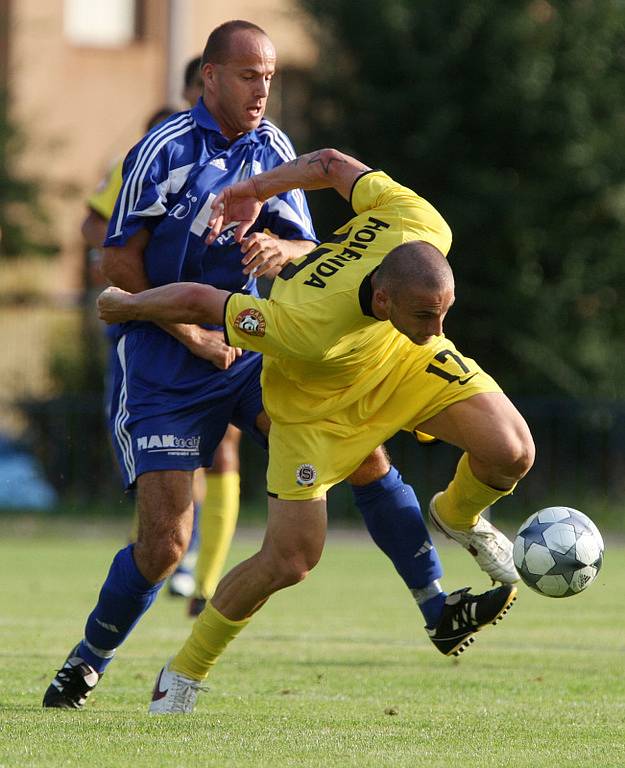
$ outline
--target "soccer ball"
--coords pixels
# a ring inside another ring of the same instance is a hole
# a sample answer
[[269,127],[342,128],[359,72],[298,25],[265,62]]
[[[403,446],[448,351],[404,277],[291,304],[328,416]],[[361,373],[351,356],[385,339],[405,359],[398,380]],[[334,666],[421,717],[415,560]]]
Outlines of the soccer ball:
[[596,577],[602,565],[604,548],[603,539],[596,525],[583,513],[567,507],[548,507],[533,514],[521,525],[514,542],[513,556],[515,565],[524,583],[539,594],[554,597],[566,597],[574,595],[586,589]]

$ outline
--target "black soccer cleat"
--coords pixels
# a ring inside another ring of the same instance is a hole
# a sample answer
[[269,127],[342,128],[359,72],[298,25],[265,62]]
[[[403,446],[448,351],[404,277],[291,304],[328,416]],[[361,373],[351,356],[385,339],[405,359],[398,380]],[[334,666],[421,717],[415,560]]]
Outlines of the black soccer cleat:
[[101,676],[94,668],[77,655],[78,644],[70,652],[62,668],[58,670],[56,675],[44,695],[42,706],[46,708],[75,709],[82,709],[88,697],[97,684]]
[[431,641],[441,653],[447,656],[459,656],[474,640],[474,634],[489,624],[496,624],[507,614],[517,595],[517,588],[511,584],[506,584],[478,595],[472,595],[468,587],[452,592],[446,599],[441,619],[433,629],[425,628]]

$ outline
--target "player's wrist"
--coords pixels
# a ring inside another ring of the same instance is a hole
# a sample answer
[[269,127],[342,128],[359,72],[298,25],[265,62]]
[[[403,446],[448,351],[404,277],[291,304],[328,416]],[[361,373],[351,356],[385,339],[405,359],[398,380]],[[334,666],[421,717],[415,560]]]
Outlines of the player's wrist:
[[255,177],[251,176],[249,180],[251,186],[253,191],[253,195],[258,201],[262,203],[266,201],[271,195],[264,195],[261,186],[262,186]]

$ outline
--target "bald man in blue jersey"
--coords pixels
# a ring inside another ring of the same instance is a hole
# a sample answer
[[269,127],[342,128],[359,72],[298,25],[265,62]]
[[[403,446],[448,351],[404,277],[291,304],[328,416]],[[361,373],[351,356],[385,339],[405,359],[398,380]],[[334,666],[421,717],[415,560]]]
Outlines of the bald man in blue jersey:
[[[275,64],[275,49],[262,29],[248,22],[232,21],[218,27],[210,36],[202,58],[203,96],[191,110],[178,113],[147,134],[130,152],[124,164],[124,182],[110,224],[104,250],[104,273],[113,284],[133,293],[172,282],[189,281],[214,285],[228,291],[257,295],[256,276],[276,274],[289,262],[313,249],[317,242],[304,195],[298,188],[269,198],[242,244],[235,242],[233,224],[208,247],[205,241],[213,201],[222,188],[293,160],[295,153],[287,136],[263,117]],[[132,322],[123,324],[117,342],[117,364],[111,421],[116,449],[127,487],[136,485],[139,526],[137,542],[116,554],[95,606],[87,621],[83,640],[74,647],[47,690],[42,704],[47,707],[81,709],[116,651],[145,612],[187,548],[192,522],[192,478],[195,468],[211,466],[213,453],[231,422],[265,445],[269,424],[262,407],[260,384],[261,355],[228,346],[221,327],[184,324]],[[350,478],[358,507],[374,540],[388,555],[419,605],[428,626],[435,626],[442,613],[446,596],[438,581],[442,571],[413,492],[389,462],[382,448],[376,449]]]

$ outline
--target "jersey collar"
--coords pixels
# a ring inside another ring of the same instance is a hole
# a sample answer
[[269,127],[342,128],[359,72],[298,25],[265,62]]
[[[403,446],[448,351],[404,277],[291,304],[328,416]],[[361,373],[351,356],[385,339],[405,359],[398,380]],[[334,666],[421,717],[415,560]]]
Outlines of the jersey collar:
[[218,144],[227,147],[234,143],[258,143],[259,139],[255,130],[252,131],[239,137],[233,142],[227,139],[222,133],[216,121],[204,104],[203,100],[200,96],[197,103],[191,110],[191,114],[198,125],[212,133],[217,134],[215,138]]
[[365,277],[359,286],[359,301],[361,309],[364,315],[377,319],[372,310],[372,294],[373,290],[372,283],[372,277],[379,267],[377,267]]

